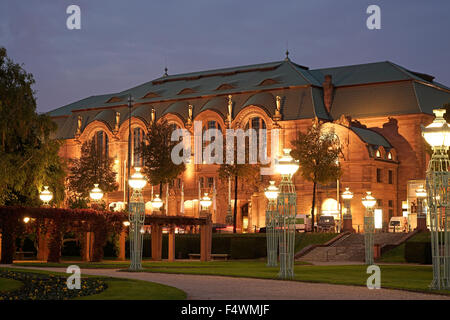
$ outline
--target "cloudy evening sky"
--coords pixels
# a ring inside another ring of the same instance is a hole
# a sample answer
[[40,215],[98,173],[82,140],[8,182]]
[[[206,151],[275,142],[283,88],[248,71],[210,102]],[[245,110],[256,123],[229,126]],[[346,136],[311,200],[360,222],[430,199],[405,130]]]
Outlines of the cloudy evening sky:
[[[437,81],[450,87],[450,42],[448,36],[450,29],[450,0],[415,1],[409,0],[388,1],[322,0],[281,0],[277,1],[255,0],[129,0],[87,1],[83,0],[59,1],[1,0],[0,5],[0,46],[4,46],[15,62],[23,63],[26,70],[34,74],[36,81],[38,111],[44,112],[92,95],[120,91],[161,76],[167,63],[170,74],[283,60],[287,42],[292,61],[313,68],[327,67],[389,60],[412,70],[434,75]],[[374,3],[381,7],[381,30],[368,30],[366,26],[366,7]],[[66,25],[66,8],[73,3],[81,7],[81,30],[67,30]]]

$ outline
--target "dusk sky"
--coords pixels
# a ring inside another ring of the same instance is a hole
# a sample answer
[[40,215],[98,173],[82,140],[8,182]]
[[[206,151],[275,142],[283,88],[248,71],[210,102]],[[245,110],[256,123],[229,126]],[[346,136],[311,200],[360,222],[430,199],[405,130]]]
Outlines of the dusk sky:
[[[170,74],[189,72],[282,60],[288,43],[291,60],[310,69],[389,60],[409,69],[433,75],[437,81],[450,87],[450,40],[450,1],[415,1],[409,0],[393,1],[317,0],[311,1],[221,0],[161,1],[157,0],[127,1],[123,0],[93,1],[76,0],[66,1],[0,0],[0,46],[6,47],[8,54],[15,62],[22,63],[27,71],[33,73],[36,80],[35,87],[39,112],[45,112],[92,95],[120,91],[162,76],[166,63]],[[366,27],[367,7],[373,3],[381,7],[381,30],[370,30]],[[71,3],[81,7],[81,30],[68,30],[66,9]]]

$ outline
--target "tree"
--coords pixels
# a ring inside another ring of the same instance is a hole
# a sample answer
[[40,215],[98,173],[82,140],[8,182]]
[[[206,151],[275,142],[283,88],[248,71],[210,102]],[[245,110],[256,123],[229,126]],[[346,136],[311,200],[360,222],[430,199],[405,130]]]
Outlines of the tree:
[[6,49],[0,47],[0,177],[0,205],[14,205],[37,206],[41,204],[38,196],[43,185],[48,185],[54,194],[53,203],[60,203],[64,198],[65,163],[59,158],[58,153],[61,142],[51,138],[51,134],[58,128],[48,115],[36,113],[36,101],[32,87],[35,82],[32,74],[25,71],[22,66],[13,62],[7,55]]
[[[246,138],[245,149],[245,163],[241,164],[238,164],[237,159],[237,143],[233,143],[234,149],[234,156],[232,164],[227,164],[225,157],[226,157],[226,151],[227,145],[225,144],[223,153],[224,157],[223,163],[220,166],[218,171],[219,177],[222,181],[228,181],[228,178],[232,178],[234,181],[234,197],[233,220],[233,233],[236,233],[237,219],[237,208],[238,186],[240,179],[242,184],[246,183],[245,184],[251,188],[255,188],[260,178],[260,164],[249,164],[249,149],[248,138]],[[235,137],[232,138],[237,140]]]
[[316,119],[306,133],[299,132],[296,140],[291,142],[292,146],[291,156],[295,159],[299,160],[300,168],[300,172],[303,178],[309,181],[313,182],[313,192],[311,212],[313,231],[314,229],[314,213],[316,198],[316,189],[318,183],[324,184],[338,180],[342,173],[340,165],[338,161],[339,156],[342,152],[339,141],[335,133],[331,131],[326,132],[322,130],[322,127]]
[[144,140],[141,146],[141,153],[143,160],[143,168],[142,172],[146,175],[151,185],[160,185],[160,196],[162,199],[163,189],[163,184],[170,183],[181,174],[185,171],[185,163],[176,164],[172,161],[171,156],[172,149],[180,142],[178,141],[171,141],[171,137],[174,127],[169,125],[166,120],[156,122],[155,120],[150,126],[149,131]]
[[118,186],[116,182],[116,173],[112,169],[112,165],[113,161],[98,148],[93,140],[84,142],[81,149],[81,157],[78,159],[70,159],[70,172],[68,178],[68,187],[71,194],[70,200],[72,207],[84,207],[89,195],[90,190],[94,187],[94,184],[99,184],[99,188],[105,193],[114,191],[118,189]]

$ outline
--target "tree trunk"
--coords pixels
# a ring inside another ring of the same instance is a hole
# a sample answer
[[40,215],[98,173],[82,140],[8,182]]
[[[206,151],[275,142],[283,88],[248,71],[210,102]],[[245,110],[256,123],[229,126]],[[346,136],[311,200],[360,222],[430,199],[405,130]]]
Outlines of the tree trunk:
[[314,213],[315,209],[316,195],[316,182],[313,182],[313,191],[312,206],[311,210],[312,226],[312,232],[316,231],[314,229],[315,214],[314,216]]
[[238,177],[239,176],[235,175],[235,180],[234,197],[234,204],[233,221],[233,233],[236,233],[237,219],[237,203],[238,185]]

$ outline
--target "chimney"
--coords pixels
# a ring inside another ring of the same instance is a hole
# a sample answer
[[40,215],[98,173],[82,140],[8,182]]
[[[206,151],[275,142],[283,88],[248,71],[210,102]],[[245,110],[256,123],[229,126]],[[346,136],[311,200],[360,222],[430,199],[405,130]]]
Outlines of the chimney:
[[325,75],[325,79],[323,83],[323,89],[324,99],[324,103],[328,113],[330,114],[331,110],[332,103],[333,97],[333,93],[334,87],[332,83],[332,76],[328,74],[329,75]]

